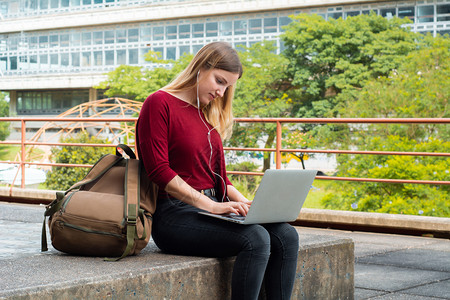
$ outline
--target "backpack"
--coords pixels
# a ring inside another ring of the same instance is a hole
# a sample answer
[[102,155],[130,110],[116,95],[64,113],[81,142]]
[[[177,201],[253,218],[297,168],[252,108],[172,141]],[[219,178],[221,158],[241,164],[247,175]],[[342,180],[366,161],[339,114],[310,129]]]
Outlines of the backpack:
[[[75,255],[113,257],[119,258],[107,260],[118,260],[129,255],[136,255],[148,244],[151,234],[152,216],[155,210],[158,191],[158,186],[149,180],[141,161],[137,160],[135,154],[128,146],[121,144],[116,147],[116,155],[108,154],[99,159],[89,171],[83,180],[76,183],[65,192],[57,192],[57,198],[46,207],[43,226],[41,251],[47,251],[46,217],[49,217],[49,227],[52,245],[56,249],[62,252]],[[123,151],[128,155],[129,159],[122,157]]]

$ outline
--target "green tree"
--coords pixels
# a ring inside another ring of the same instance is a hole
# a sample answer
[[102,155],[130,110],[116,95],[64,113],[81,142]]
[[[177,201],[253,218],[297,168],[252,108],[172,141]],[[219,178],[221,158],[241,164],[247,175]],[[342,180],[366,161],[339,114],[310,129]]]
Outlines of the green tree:
[[[53,161],[56,163],[77,164],[95,164],[103,155],[114,152],[111,148],[95,147],[65,146],[52,148]],[[66,190],[75,183],[83,179],[86,175],[89,169],[80,167],[53,167],[51,172],[47,173],[47,178],[45,183],[47,188],[53,190]],[[72,143],[95,144],[107,144],[107,141],[94,137],[90,137],[87,132],[82,132],[77,135],[78,136],[66,138],[61,140],[62,143]]]
[[[234,99],[233,110],[235,117],[290,117],[293,103],[288,93],[290,85],[286,84],[283,76],[288,61],[282,56],[276,54],[276,47],[273,42],[264,41],[266,42],[257,43],[249,47],[243,47],[243,51],[239,53],[244,69],[243,77],[238,81]],[[236,146],[257,147],[261,142],[265,148],[269,148],[273,146],[276,135],[276,124],[257,124],[236,124],[234,127],[233,138],[227,143],[232,146]],[[264,156],[264,170],[270,168],[270,158],[267,152]]]
[[344,19],[331,19],[327,21],[320,16],[314,15],[301,14],[293,17],[293,21],[287,27],[285,32],[281,37],[286,47],[284,54],[288,58],[287,76],[292,80],[292,84],[300,91],[298,101],[296,101],[296,116],[301,117],[317,117],[332,116],[336,114],[335,108],[342,99],[337,96],[343,92],[349,93],[362,87],[368,80],[389,74],[390,70],[397,69],[407,54],[417,48],[418,35],[400,25],[409,21],[396,18],[387,19],[375,14],[355,16]]
[[[9,115],[9,104],[6,100],[6,94],[1,92],[0,93],[0,117],[8,117]],[[10,123],[8,122],[0,122],[0,140],[4,140],[8,137],[10,133],[9,128]]]
[[107,74],[107,79],[94,88],[101,89],[108,89],[104,94],[110,97],[117,96],[124,96],[128,98],[140,101],[144,101],[149,95],[167,84],[180,72],[185,68],[192,58],[192,55],[184,55],[178,61],[168,60],[159,60],[160,54],[156,52],[150,51],[145,56],[146,60],[158,65],[159,66],[151,69],[135,66],[122,65]]
[[[450,41],[444,38],[428,36],[430,47],[412,52],[406,57],[405,62],[390,74],[370,81],[347,102],[354,104],[346,110],[341,111],[342,116],[373,117],[403,117],[432,118],[449,117],[448,102],[450,91]],[[427,185],[366,183],[339,184],[340,194],[330,194],[323,201],[328,208],[395,213],[416,214],[449,217],[450,213],[448,206],[449,186]],[[348,139],[354,147],[365,150],[414,152],[436,152],[449,153],[450,147],[448,125],[405,124],[393,125],[368,125],[363,130],[357,131]],[[355,177],[449,181],[450,159],[445,157],[413,156],[359,156],[338,157],[338,172],[340,176]]]
[[[450,118],[448,103],[450,96],[450,40],[447,38],[427,36],[430,46],[426,48],[411,52],[405,59],[404,63],[398,69],[393,71],[387,76],[381,76],[374,80],[369,81],[362,89],[347,99],[347,109],[341,109],[340,114],[345,117],[378,117],[417,118]],[[447,129],[447,125],[417,125],[373,126],[369,128],[371,136],[379,136],[398,135],[421,141],[431,136],[444,140],[450,140],[450,133]]]

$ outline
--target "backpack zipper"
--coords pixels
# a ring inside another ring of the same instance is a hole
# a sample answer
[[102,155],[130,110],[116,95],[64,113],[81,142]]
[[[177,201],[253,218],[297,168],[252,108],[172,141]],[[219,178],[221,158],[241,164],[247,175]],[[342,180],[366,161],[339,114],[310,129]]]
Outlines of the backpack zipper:
[[98,234],[103,235],[107,235],[122,238],[122,235],[113,233],[111,233],[100,231],[89,229],[75,225],[60,221],[62,225],[70,228],[88,233]]

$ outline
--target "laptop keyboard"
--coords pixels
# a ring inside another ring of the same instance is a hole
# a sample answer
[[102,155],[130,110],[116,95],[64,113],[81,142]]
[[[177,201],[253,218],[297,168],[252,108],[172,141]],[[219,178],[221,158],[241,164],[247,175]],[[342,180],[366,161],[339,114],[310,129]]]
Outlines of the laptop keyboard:
[[226,216],[232,219],[239,220],[244,220],[245,218],[246,217],[241,215],[235,214],[229,214]]

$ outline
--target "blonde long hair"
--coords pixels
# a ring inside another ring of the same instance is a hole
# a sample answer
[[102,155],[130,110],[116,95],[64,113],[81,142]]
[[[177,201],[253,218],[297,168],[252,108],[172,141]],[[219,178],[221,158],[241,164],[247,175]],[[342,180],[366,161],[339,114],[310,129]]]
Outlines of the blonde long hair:
[[[189,90],[195,88],[197,84],[197,76],[199,71],[218,69],[224,70],[232,73],[239,74],[239,78],[242,76],[243,70],[238,54],[228,43],[222,42],[214,42],[208,44],[201,48],[189,64],[173,81],[162,89],[168,92],[175,92]],[[207,120],[216,129],[223,140],[231,136],[233,122],[232,103],[235,88],[234,84],[226,90],[223,97],[219,97],[201,109]]]

